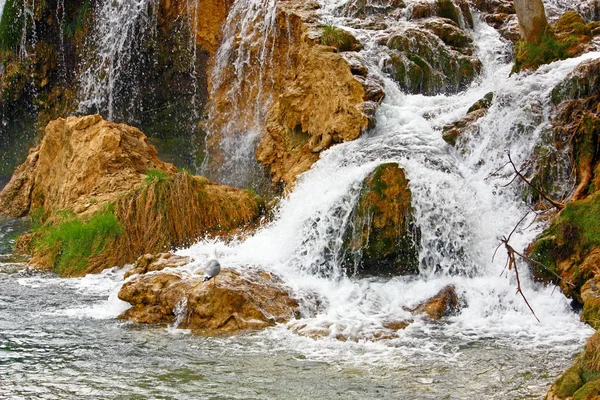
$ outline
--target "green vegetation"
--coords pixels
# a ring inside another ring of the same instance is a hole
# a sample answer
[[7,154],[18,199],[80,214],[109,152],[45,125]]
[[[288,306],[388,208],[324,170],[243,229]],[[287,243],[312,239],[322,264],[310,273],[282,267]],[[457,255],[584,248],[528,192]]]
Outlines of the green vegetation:
[[349,51],[356,51],[361,49],[362,47],[358,41],[353,35],[346,31],[335,26],[331,25],[322,25],[322,35],[320,40],[322,45],[331,46],[337,48],[340,52]]
[[88,218],[76,216],[69,212],[63,212],[57,215],[59,222],[42,225],[34,231],[35,235],[32,244],[34,249],[40,253],[47,254],[51,257],[53,270],[62,275],[70,276],[83,273],[88,266],[88,261],[93,257],[102,253],[106,246],[114,240],[123,231],[111,206],[107,206]]
[[164,172],[157,169],[151,169],[146,172],[146,176],[144,181],[147,183],[154,182],[161,182],[165,181],[169,179],[169,175],[168,175]]
[[547,32],[546,34],[538,44],[528,43],[522,41],[518,41],[515,46],[515,63],[512,72],[517,72],[528,69],[536,69],[541,65],[550,63],[557,60],[561,60],[570,57],[568,50],[577,43],[576,37],[572,36],[564,40],[558,40],[553,33]]
[[23,26],[24,17],[23,6],[23,0],[7,0],[5,4],[0,23],[0,51],[16,51],[20,42]]
[[65,23],[64,27],[64,31],[65,35],[69,38],[73,38],[78,32],[82,32],[85,27],[85,23],[89,14],[91,11],[91,5],[89,0],[85,0],[78,9],[73,19],[69,24]]

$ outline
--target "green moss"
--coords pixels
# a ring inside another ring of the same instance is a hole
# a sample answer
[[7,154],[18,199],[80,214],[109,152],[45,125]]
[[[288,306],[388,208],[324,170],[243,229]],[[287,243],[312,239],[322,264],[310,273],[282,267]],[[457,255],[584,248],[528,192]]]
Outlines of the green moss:
[[71,213],[61,213],[60,222],[53,224],[45,224],[35,231],[36,235],[32,246],[42,254],[49,254],[53,259],[53,270],[62,275],[74,275],[81,274],[86,268],[90,258],[101,253],[107,244],[121,233],[121,227],[115,215],[112,207],[108,206],[86,219],[75,216]]
[[573,400],[594,400],[600,398],[600,378],[592,381],[588,382],[579,389],[573,394]]
[[5,50],[16,51],[20,42],[22,33],[24,19],[23,0],[7,0],[4,6],[4,8],[0,22],[0,50]]
[[559,219],[559,226],[564,227],[569,225],[576,228],[581,234],[580,247],[585,250],[590,250],[594,247],[600,246],[600,195],[597,194],[589,198],[581,201],[569,203],[562,212]]
[[64,29],[64,34],[69,38],[75,37],[77,33],[84,30],[86,21],[91,11],[91,5],[89,0],[84,0],[77,10],[72,20],[68,23],[65,22]]
[[566,398],[572,396],[584,383],[580,375],[580,368],[578,363],[569,368],[555,383],[555,393],[561,398]]
[[322,30],[321,43],[327,46],[331,46],[337,48],[340,52],[347,51],[354,51],[358,50],[362,47],[358,41],[353,35],[346,31],[335,26],[331,25],[321,25]]
[[454,4],[451,0],[437,0],[436,4],[437,12],[440,17],[447,18],[453,21],[460,26],[460,13],[458,8]]
[[570,47],[577,43],[577,39],[571,35],[568,38],[559,40],[551,32],[547,32],[538,44],[531,43],[527,43],[523,41],[518,41],[515,46],[515,63],[511,72],[518,72],[527,69],[536,69],[541,65],[550,63],[554,61],[568,58],[570,56],[568,52]]

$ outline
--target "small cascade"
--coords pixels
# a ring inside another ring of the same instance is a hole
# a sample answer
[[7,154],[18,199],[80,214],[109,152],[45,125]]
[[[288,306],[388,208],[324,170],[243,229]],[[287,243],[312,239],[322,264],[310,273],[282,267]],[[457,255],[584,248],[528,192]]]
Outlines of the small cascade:
[[[586,330],[572,331],[578,319],[570,310],[563,296],[537,284],[523,274],[520,281],[542,323],[538,324],[521,298],[514,295],[516,284],[512,273],[501,275],[505,261],[501,252],[494,258],[494,252],[500,242],[530,210],[523,198],[523,187],[518,184],[506,185],[512,178],[512,170],[506,164],[508,150],[517,166],[525,163],[550,127],[551,90],[582,61],[600,56],[594,53],[544,66],[535,72],[510,76],[509,47],[497,32],[475,16],[475,28],[469,32],[475,42],[475,54],[483,64],[479,78],[465,90],[454,95],[442,94],[430,96],[404,94],[382,69],[382,58],[386,51],[380,43],[381,32],[361,28],[352,17],[341,17],[336,14],[341,2],[322,1],[322,18],[332,24],[352,31],[365,47],[360,54],[373,74],[385,83],[386,96],[376,115],[377,127],[355,141],[339,144],[322,153],[319,161],[299,179],[294,191],[282,201],[275,221],[243,241],[222,245],[222,264],[237,268],[255,266],[269,270],[282,277],[301,300],[304,319],[289,324],[292,331],[308,334],[327,331],[331,337],[367,338],[378,337],[390,321],[403,321],[410,317],[406,310],[416,306],[448,284],[454,285],[466,307],[445,326],[441,335],[488,335],[527,347],[533,337],[538,344],[585,338]],[[397,162],[406,172],[413,198],[414,216],[420,230],[420,276],[377,280],[349,277],[342,267],[343,239],[363,181],[379,164]],[[477,132],[459,141],[455,149],[442,140],[441,127],[464,115],[470,106],[489,92],[493,92],[495,100],[485,116],[477,122]],[[512,246],[522,251],[543,228],[531,212],[511,237]],[[180,253],[200,259],[209,252],[212,242],[202,242]],[[417,324],[401,338],[413,344],[420,331],[430,332],[431,326]],[[393,16],[386,21],[394,31],[394,24],[412,24],[411,20],[397,20]],[[553,330],[552,338],[545,336],[551,325]],[[490,325],[489,317],[499,323]]]
[[80,95],[79,112],[86,113],[100,113],[106,115],[107,119],[123,118],[119,110],[136,109],[139,105],[130,103],[137,97],[131,92],[136,90],[128,85],[130,76],[139,76],[145,72],[138,69],[139,49],[156,35],[156,0],[119,0],[107,2],[99,3],[95,11],[96,17],[95,27],[86,45],[90,55],[80,79],[81,91]]
[[184,319],[187,315],[187,305],[188,301],[187,297],[183,297],[177,304],[174,310],[175,318],[173,322],[168,326],[168,331],[172,333],[177,332],[178,327],[180,326]]
[[261,166],[257,163],[254,155],[272,98],[274,82],[273,72],[276,68],[273,58],[276,36],[277,0],[238,0],[233,5],[223,29],[224,37],[221,45],[216,55],[210,80],[212,85],[207,145],[207,157],[203,166],[204,173],[213,178],[231,186],[245,187],[253,185],[257,188],[264,179],[264,173]]
[[62,84],[66,84],[66,77],[67,71],[66,71],[65,48],[65,34],[64,30],[65,20],[65,0],[57,0],[56,9],[56,17],[58,22],[59,28],[59,46],[60,68],[59,75],[60,73],[60,80]]
[[0,20],[1,22],[3,11],[4,11],[4,7],[6,2],[6,0],[0,0]]

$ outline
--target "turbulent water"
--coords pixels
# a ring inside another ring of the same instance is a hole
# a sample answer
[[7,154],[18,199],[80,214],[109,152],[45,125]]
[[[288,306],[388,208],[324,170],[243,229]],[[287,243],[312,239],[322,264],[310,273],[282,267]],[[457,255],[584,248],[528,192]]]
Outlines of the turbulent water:
[[[541,322],[537,322],[520,296],[516,295],[514,274],[503,270],[505,259],[502,249],[492,258],[501,237],[507,235],[528,211],[518,185],[505,185],[512,179],[510,167],[505,167],[507,150],[518,165],[527,160],[549,126],[550,91],[583,60],[600,57],[598,52],[541,67],[537,72],[510,75],[509,48],[494,30],[477,19],[472,35],[485,68],[480,79],[466,91],[455,95],[424,96],[403,94],[379,69],[383,51],[377,44],[378,32],[356,29],[351,30],[366,47],[361,53],[370,70],[385,82],[386,97],[377,113],[377,127],[357,140],[331,147],[300,180],[292,193],[282,201],[274,221],[250,237],[229,244],[208,239],[180,252],[202,263],[216,246],[224,268],[243,269],[262,268],[281,276],[301,303],[302,318],[260,333],[221,338],[198,338],[174,327],[142,327],[114,319],[127,306],[115,298],[124,271],[114,270],[95,276],[68,280],[41,273],[30,274],[19,269],[19,260],[3,259],[0,275],[0,397],[23,398],[235,398],[270,399],[274,398],[505,399],[542,398],[550,383],[566,367],[592,330],[581,322],[561,292],[528,279],[524,263],[521,267],[523,289]],[[341,240],[364,178],[381,162],[399,162],[409,178],[416,218],[421,231],[420,276],[386,278],[348,278],[341,267]],[[480,130],[452,148],[441,139],[441,126],[465,114],[471,105],[492,90],[496,97],[487,115],[478,122]],[[450,284],[455,286],[463,307],[459,314],[435,323],[405,312]],[[521,250],[544,228],[530,215],[511,237],[511,245]],[[321,16],[337,26],[349,26],[353,21],[335,16],[336,2],[325,2]],[[12,220],[0,224],[0,250],[5,253],[17,227]],[[382,340],[373,340],[386,331],[386,323],[414,318],[414,323]],[[315,331],[325,336],[313,339]],[[557,8],[566,2],[553,1]]]

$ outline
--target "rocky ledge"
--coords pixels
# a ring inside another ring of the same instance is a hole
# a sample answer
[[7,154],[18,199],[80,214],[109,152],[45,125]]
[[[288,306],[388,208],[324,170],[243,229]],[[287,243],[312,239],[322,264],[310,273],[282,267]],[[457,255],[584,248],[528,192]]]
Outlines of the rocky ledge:
[[242,331],[263,329],[290,320],[296,313],[298,305],[280,279],[263,271],[247,270],[240,272],[224,267],[215,282],[203,282],[203,276],[176,269],[173,269],[191,262],[190,258],[164,254],[155,256],[147,255],[140,258],[132,269],[133,273],[122,287],[118,295],[121,300],[131,303],[132,307],[123,313],[120,318],[139,323],[166,324],[176,324],[177,328],[190,329],[195,333],[205,335],[213,335],[234,333]]

